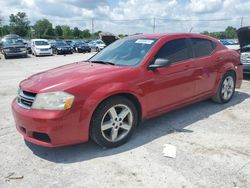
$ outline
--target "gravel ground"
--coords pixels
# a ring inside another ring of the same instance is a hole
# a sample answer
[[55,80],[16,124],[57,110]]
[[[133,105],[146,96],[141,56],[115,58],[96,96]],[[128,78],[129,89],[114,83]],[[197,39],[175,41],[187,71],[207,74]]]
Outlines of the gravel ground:
[[[246,77],[240,90],[238,90],[230,103],[223,105],[216,104],[209,101],[204,101],[161,116],[142,123],[130,141],[123,146],[113,149],[103,149],[91,142],[72,146],[57,148],[44,148],[24,141],[21,135],[16,131],[11,111],[11,101],[15,97],[19,81],[34,73],[72,62],[81,60],[93,55],[74,54],[74,55],[46,57],[34,57],[19,59],[0,60],[0,84],[1,88],[0,95],[0,187],[44,187],[103,187],[169,187],[183,188],[188,187],[229,187],[250,188],[250,76]],[[164,143],[176,146],[177,150],[176,159],[164,157],[162,153]]]

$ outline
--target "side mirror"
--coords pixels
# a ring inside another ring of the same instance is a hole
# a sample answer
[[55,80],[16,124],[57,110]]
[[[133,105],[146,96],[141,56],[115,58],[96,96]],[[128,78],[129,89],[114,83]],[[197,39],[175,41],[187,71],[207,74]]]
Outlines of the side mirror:
[[171,63],[168,59],[161,58],[157,58],[152,65],[151,63],[148,68],[150,69],[148,70],[155,70],[155,69],[169,66]]

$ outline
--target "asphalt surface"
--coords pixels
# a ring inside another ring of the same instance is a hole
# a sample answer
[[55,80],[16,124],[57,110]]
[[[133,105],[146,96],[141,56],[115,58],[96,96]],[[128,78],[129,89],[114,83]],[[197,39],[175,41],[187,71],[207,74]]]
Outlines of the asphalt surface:
[[[250,76],[246,76],[241,89],[237,90],[231,102],[223,105],[213,103],[209,100],[197,103],[144,122],[140,126],[129,142],[120,147],[112,149],[103,149],[92,142],[59,148],[45,148],[24,141],[21,135],[16,131],[14,122],[11,112],[11,102],[16,95],[18,84],[21,80],[32,74],[65,64],[86,59],[93,54],[60,55],[49,57],[33,57],[16,59],[0,60],[0,84],[1,88],[0,95],[0,187],[18,187],[23,188],[34,187],[38,188],[51,187],[55,188],[60,187],[136,187],[174,187],[178,188],[195,187],[239,187],[250,188],[250,182]],[[176,146],[177,154],[176,158],[170,158],[164,157],[162,152],[164,143]]]

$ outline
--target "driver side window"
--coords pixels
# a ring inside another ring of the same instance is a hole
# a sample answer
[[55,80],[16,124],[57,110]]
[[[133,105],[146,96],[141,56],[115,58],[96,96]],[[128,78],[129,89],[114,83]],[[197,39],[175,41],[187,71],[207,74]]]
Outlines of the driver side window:
[[191,52],[188,47],[187,40],[185,39],[176,39],[171,41],[170,41],[163,45],[157,54],[156,58],[161,58],[168,59],[171,63],[175,63],[186,60],[191,58]]

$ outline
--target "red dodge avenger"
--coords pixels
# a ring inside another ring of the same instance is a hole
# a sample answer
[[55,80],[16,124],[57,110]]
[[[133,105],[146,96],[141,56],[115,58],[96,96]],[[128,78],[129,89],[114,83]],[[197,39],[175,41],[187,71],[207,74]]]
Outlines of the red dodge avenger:
[[17,129],[26,140],[39,145],[51,147],[87,142],[90,138],[103,147],[114,147],[124,144],[131,136],[141,121],[201,100],[210,98],[219,103],[226,103],[230,101],[234,94],[235,89],[241,86],[243,75],[242,66],[240,62],[240,55],[235,51],[228,49],[215,39],[204,35],[186,33],[182,34],[164,34],[138,35],[119,40],[109,46],[86,61],[73,63],[33,75],[21,82],[18,91],[18,95],[12,103],[12,107]]

